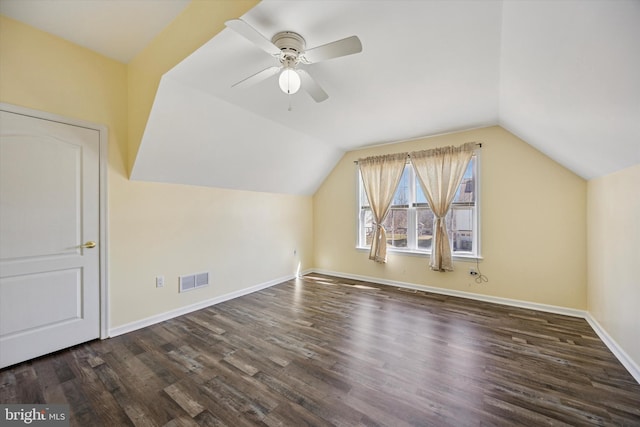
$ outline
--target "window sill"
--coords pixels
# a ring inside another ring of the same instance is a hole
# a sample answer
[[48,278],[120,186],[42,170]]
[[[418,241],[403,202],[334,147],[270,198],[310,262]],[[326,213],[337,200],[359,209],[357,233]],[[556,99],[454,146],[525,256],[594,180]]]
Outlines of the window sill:
[[[410,250],[406,250],[387,247],[387,253],[390,253],[404,256],[421,257],[430,257],[431,253],[430,252],[426,252]],[[472,254],[453,254],[452,258],[454,261],[471,262],[476,262],[476,260],[483,260],[483,256],[476,256]],[[369,247],[356,246],[356,250],[359,252],[364,252],[369,253],[370,249]]]

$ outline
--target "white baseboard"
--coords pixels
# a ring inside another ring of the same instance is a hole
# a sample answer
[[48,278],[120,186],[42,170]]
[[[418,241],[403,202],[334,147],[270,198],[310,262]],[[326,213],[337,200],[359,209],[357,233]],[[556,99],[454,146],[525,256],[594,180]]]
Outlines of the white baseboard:
[[[210,299],[205,300],[186,306],[182,307],[152,316],[116,327],[109,330],[109,337],[113,337],[137,330],[146,327],[186,314],[226,301],[258,291],[296,278],[296,275],[290,275],[275,279],[259,284]],[[307,274],[312,272],[312,270],[301,271],[301,275]]]
[[585,319],[603,342],[630,373],[639,384],[640,382],[640,367],[631,358],[605,330],[600,324],[591,314],[587,312]]
[[350,279],[370,282],[385,285],[417,290],[444,295],[464,298],[493,303],[529,309],[574,317],[585,318],[587,311],[557,306],[518,300],[491,296],[424,285],[420,285],[412,283],[383,279],[374,277],[364,276],[318,269],[313,269],[313,273],[323,274]]
[[439,294],[459,297],[505,305],[576,317],[585,319],[603,342],[620,362],[629,372],[638,383],[640,383],[640,367],[630,357],[593,317],[590,313],[584,310],[580,310],[563,307],[510,299],[490,296],[467,292],[453,290],[384,279],[379,278],[318,269],[313,269],[312,273],[324,274],[332,276],[364,281],[385,285],[424,291]]

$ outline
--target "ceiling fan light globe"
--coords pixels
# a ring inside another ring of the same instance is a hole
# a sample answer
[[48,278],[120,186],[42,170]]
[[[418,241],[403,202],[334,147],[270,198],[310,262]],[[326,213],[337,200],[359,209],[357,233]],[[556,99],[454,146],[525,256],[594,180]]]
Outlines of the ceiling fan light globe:
[[289,68],[285,68],[281,73],[279,79],[279,84],[280,88],[284,93],[289,94],[295,94],[299,90],[301,85],[301,81],[299,76],[297,72],[293,69]]

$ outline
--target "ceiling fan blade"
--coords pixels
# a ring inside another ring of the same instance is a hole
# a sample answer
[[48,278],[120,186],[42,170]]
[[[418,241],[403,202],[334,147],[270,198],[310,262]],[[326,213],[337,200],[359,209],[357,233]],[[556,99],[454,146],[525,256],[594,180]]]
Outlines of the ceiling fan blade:
[[315,101],[319,103],[328,99],[328,95],[312,77],[305,70],[297,69],[296,70],[301,79],[301,88],[307,92]]
[[313,48],[305,51],[303,55],[305,62],[310,63],[314,63],[330,59],[353,54],[358,53],[362,51],[362,45],[359,38],[356,36],[352,36]]
[[262,70],[236,83],[231,86],[234,87],[247,87],[258,83],[269,78],[274,75],[279,71],[281,67],[276,66],[272,66]]
[[249,24],[240,19],[233,19],[225,22],[225,25],[233,30],[266,52],[272,55],[280,55],[281,50]]

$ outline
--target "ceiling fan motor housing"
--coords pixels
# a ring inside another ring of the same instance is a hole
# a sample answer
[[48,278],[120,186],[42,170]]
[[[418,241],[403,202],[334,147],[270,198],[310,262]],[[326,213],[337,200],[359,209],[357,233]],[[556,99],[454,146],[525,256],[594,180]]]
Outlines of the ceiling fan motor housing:
[[281,52],[279,60],[286,67],[294,67],[300,60],[299,55],[305,51],[306,44],[304,38],[300,35],[294,32],[288,31],[283,31],[274,35],[272,39],[272,43],[279,48]]

